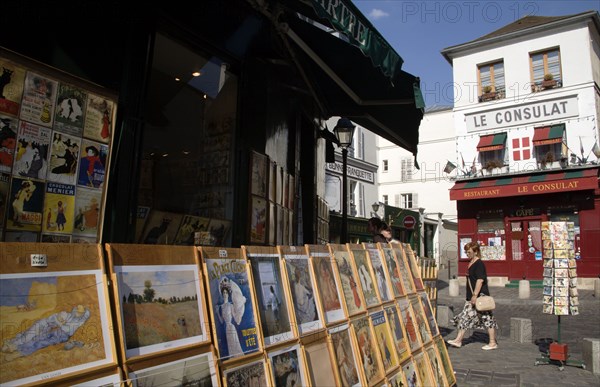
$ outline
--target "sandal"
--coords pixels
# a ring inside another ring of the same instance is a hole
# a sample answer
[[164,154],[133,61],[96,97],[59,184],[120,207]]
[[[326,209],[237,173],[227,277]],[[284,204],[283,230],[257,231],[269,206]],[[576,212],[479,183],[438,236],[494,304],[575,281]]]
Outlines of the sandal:
[[494,350],[498,348],[498,345],[496,344],[492,346],[488,344],[482,347],[483,350]]
[[460,348],[462,345],[461,341],[460,343],[452,340],[448,340],[447,343],[452,346],[458,348]]

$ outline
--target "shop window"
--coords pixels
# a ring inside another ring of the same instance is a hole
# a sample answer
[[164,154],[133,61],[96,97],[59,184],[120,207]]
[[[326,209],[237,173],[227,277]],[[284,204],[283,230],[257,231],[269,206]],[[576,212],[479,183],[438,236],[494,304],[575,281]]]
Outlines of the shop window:
[[505,98],[505,78],[503,61],[499,61],[493,63],[481,65],[478,66],[479,90],[479,102],[501,99]]
[[480,245],[482,256],[482,260],[506,260],[506,245],[503,219],[501,218],[496,218],[482,219],[478,220],[478,232],[477,239]]
[[539,91],[558,87],[562,87],[562,79],[560,59],[560,52],[558,48],[530,54],[530,68],[532,83],[532,91]]
[[545,168],[548,166],[552,166],[554,162],[560,162],[561,160],[566,163],[568,150],[566,143],[565,132],[565,124],[560,124],[551,126],[534,128],[534,136],[532,141],[534,146],[534,153],[538,164],[541,168]]
[[506,132],[482,136],[481,135],[477,148],[479,155],[479,160],[483,169],[490,171],[496,168],[502,168],[506,163],[506,142],[507,134]]
[[154,55],[148,89],[138,196],[139,207],[150,209],[147,219],[139,221],[136,230],[140,243],[193,244],[195,232],[203,233],[202,244],[228,245],[232,216],[230,212],[233,207],[232,156],[232,143],[235,130],[236,105],[238,84],[237,77],[228,70],[228,64],[222,59],[213,55],[200,53],[158,33],[153,51]]

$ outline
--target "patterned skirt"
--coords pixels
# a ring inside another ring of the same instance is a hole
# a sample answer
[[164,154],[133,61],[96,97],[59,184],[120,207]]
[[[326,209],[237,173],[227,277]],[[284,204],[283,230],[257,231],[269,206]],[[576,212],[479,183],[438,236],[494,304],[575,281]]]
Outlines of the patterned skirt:
[[498,328],[497,322],[493,315],[492,311],[479,312],[471,303],[470,301],[466,301],[462,311],[452,319],[452,323],[460,330],[475,329],[483,329]]

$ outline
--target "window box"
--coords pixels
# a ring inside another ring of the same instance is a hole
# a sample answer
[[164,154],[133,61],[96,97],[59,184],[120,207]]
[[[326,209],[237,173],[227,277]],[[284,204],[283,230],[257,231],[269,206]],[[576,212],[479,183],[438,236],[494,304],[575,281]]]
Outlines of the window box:
[[480,97],[482,102],[488,101],[496,99],[496,92],[489,92],[481,95],[481,97]]

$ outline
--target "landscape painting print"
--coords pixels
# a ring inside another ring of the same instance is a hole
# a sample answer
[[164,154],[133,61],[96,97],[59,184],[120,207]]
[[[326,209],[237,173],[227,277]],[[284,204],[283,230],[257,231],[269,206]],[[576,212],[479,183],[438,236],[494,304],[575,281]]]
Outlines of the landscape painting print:
[[216,333],[217,344],[220,358],[224,359],[237,357],[257,351],[259,347],[256,320],[253,305],[253,299],[248,276],[246,261],[241,259],[205,259],[209,282],[210,296]]
[[204,354],[166,363],[133,372],[129,375],[134,387],[150,387],[161,386],[165,387],[172,386],[202,386],[200,387],[218,386],[217,376],[212,353],[209,352]]
[[194,265],[162,265],[160,266],[115,266],[114,270],[117,276],[118,296],[120,301],[125,349],[127,357],[152,353],[163,349],[205,342],[208,338],[202,303],[203,298],[199,285],[198,267]]
[[103,273],[99,270],[65,272],[41,272],[22,274],[0,274],[0,319],[2,323],[0,334],[0,342],[2,346],[0,354],[0,385],[11,385],[34,384],[52,377],[81,371],[113,362],[112,333],[109,329],[110,316],[103,286]]

